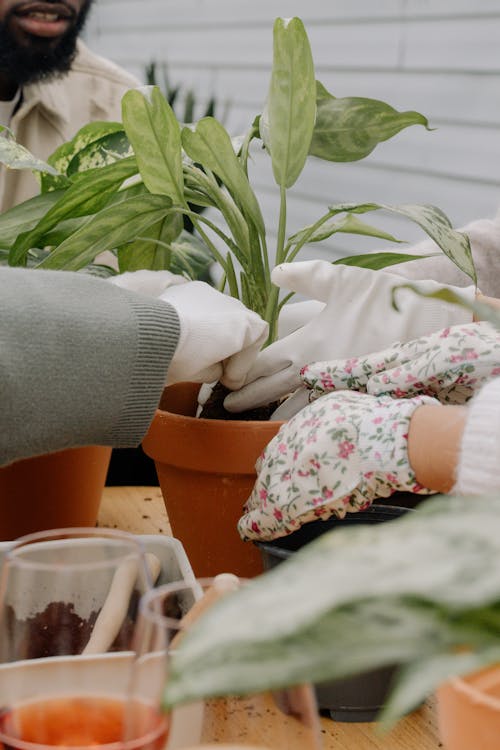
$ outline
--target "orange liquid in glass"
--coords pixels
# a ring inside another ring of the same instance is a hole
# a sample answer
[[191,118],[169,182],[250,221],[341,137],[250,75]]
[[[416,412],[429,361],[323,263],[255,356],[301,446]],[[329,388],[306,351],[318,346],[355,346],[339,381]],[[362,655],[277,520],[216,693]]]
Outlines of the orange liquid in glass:
[[19,741],[49,747],[94,747],[114,743],[123,746],[125,708],[136,739],[131,741],[131,747],[135,750],[162,750],[165,744],[168,728],[166,717],[158,714],[150,707],[143,704],[126,705],[119,700],[102,697],[94,697],[77,696],[73,697],[48,699],[23,704],[0,715],[0,748],[20,748]]

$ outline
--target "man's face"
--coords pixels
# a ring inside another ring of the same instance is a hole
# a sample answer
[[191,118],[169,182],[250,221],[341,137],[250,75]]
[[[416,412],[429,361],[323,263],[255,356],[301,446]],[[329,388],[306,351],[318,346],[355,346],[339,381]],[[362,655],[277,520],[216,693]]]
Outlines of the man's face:
[[93,0],[0,0],[0,70],[19,85],[54,76],[68,71],[74,56],[77,37],[83,26]]

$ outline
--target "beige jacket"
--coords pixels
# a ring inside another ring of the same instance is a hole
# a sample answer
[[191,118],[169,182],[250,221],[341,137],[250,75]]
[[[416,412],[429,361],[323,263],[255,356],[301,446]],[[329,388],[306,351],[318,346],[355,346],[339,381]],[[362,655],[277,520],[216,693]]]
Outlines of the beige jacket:
[[[44,160],[60,145],[73,137],[82,126],[92,121],[121,121],[121,98],[125,91],[138,85],[137,79],[109,61],[91,52],[80,40],[77,55],[69,73],[60,79],[28,85],[23,89],[21,105],[12,119],[10,126],[19,142],[36,156]],[[2,166],[0,170],[0,213],[39,193],[39,185],[30,170],[8,170]]]

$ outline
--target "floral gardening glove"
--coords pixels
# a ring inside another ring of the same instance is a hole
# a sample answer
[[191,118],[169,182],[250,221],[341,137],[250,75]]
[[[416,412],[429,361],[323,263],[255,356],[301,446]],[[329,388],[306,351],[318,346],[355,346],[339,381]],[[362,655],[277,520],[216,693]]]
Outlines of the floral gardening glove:
[[342,391],[325,395],[307,406],[286,423],[268,445],[256,464],[258,477],[252,493],[244,508],[244,514],[237,527],[243,539],[272,539],[291,533],[309,521],[328,518],[333,515],[342,518],[348,513],[366,509],[375,498],[386,497],[399,490],[422,494],[433,494],[418,484],[408,461],[407,442],[410,418],[417,407],[423,404],[439,404],[436,400],[426,396],[397,400],[387,396],[376,397],[351,391]]
[[442,403],[465,404],[482,385],[493,377],[500,375],[500,332],[486,321],[454,326],[403,344],[398,344],[365,357],[314,363],[302,369],[302,380],[311,391],[310,401],[332,390],[352,389],[376,395],[389,394],[396,398],[401,398],[421,394],[433,395]]

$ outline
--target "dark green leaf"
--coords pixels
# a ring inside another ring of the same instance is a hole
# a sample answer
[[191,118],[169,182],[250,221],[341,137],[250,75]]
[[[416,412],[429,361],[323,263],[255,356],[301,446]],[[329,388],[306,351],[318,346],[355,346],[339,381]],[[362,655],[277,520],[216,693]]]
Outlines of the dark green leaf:
[[160,221],[171,211],[171,201],[165,196],[156,196],[148,195],[134,197],[102,210],[86,224],[54,250],[39,266],[45,268],[71,270],[79,270],[93,261],[97,255],[107,250],[112,250],[139,236],[151,226]]
[[21,265],[25,262],[26,253],[30,248],[39,246],[40,239],[62,221],[92,214],[97,212],[104,207],[126,179],[136,174],[137,166],[134,158],[130,157],[102,168],[88,172],[81,176],[77,182],[63,194],[58,202],[54,205],[50,209],[35,227],[31,231],[20,236],[14,245],[10,257],[10,265]]
[[427,255],[423,256],[419,255],[390,252],[377,252],[344,257],[336,260],[333,263],[360,267],[375,270],[379,270],[397,264],[414,260],[420,259],[424,257],[434,257]]
[[20,204],[8,210],[0,215],[0,244],[4,247],[11,247],[19,235],[31,230],[63,195],[65,191],[60,191],[47,194],[39,195]]
[[172,253],[170,245],[181,233],[183,226],[183,218],[181,214],[172,213],[148,229],[143,236],[125,245],[118,249],[118,257],[120,272],[144,269],[157,270],[171,270],[171,259]]

